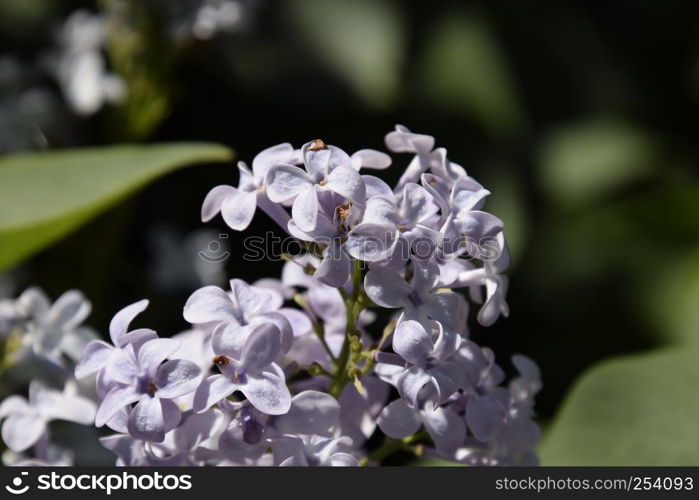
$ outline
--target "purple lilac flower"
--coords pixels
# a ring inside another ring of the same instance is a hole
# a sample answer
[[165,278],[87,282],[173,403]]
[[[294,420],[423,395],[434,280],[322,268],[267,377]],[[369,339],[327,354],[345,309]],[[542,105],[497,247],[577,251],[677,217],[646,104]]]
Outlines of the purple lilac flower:
[[271,167],[266,176],[267,191],[270,199],[275,202],[287,202],[293,200],[292,211],[292,219],[301,231],[312,231],[316,228],[320,203],[319,197],[333,192],[352,202],[363,204],[366,196],[366,187],[360,175],[352,165],[350,157],[342,150],[334,146],[328,146],[319,139],[305,144],[302,149],[305,170],[291,164],[282,164]]
[[82,293],[76,290],[69,290],[62,295],[52,304],[44,292],[37,288],[28,288],[16,301],[16,310],[19,321],[15,323],[22,335],[23,352],[14,355],[19,359],[24,357],[28,352],[33,352],[37,356],[59,365],[64,365],[62,358],[63,353],[73,360],[79,359],[83,348],[97,335],[90,329],[81,325],[90,313],[91,309],[91,304]]
[[219,287],[207,286],[195,291],[190,297],[184,307],[184,317],[187,321],[196,325],[205,325],[209,324],[215,326],[214,335],[218,334],[228,336],[227,345],[232,346],[231,342],[236,341],[237,357],[245,341],[252,330],[262,323],[270,323],[276,326],[281,338],[281,345],[284,352],[289,350],[293,341],[293,330],[287,318],[278,312],[284,299],[272,290],[251,286],[239,279],[230,280],[231,292],[227,293]]
[[179,359],[164,361],[173,353],[179,349],[179,343],[172,339],[153,339],[146,342],[136,351],[131,343],[110,356],[105,368],[114,384],[105,396],[98,410],[95,423],[99,427],[106,423],[124,408],[136,403],[135,407],[128,411],[127,429],[133,437],[148,441],[163,442],[166,432],[176,427],[180,420],[181,412],[175,400],[196,390],[201,380],[201,369],[191,361]]
[[213,375],[206,378],[196,391],[194,402],[194,411],[203,411],[237,391],[242,392],[252,405],[263,413],[274,415],[286,413],[290,408],[291,397],[285,383],[285,376],[280,367],[274,363],[281,353],[281,341],[278,328],[272,323],[262,323],[255,326],[249,333],[241,351],[239,351],[238,343],[224,335],[225,331],[215,332],[212,342],[215,355],[214,362],[221,371],[221,375]]
[[361,223],[352,229],[347,247],[350,254],[358,259],[372,262],[389,259],[396,250],[403,261],[407,260],[406,249],[418,250],[423,258],[427,258],[435,246],[438,238],[438,232],[431,227],[439,218],[437,214],[439,208],[434,202],[432,195],[420,185],[409,182],[404,188],[400,205],[396,205],[393,200],[382,196],[376,196],[369,199]]
[[280,164],[290,164],[294,165],[300,163],[300,152],[296,150],[288,143],[283,143],[266,149],[257,155],[252,161],[252,170],[243,162],[238,163],[239,175],[239,183],[237,188],[226,185],[217,186],[208,193],[202,205],[201,215],[202,223],[210,220],[220,212],[226,224],[234,230],[241,231],[248,227],[254,216],[257,207],[259,207],[285,229],[289,217],[280,206],[270,202],[265,189],[265,178],[270,168]]
[[385,267],[374,267],[366,275],[364,282],[365,290],[370,299],[380,306],[390,308],[402,308],[402,320],[413,319],[428,326],[428,320],[439,321],[448,331],[454,331],[464,334],[466,326],[465,320],[468,312],[468,305],[461,295],[450,291],[442,291],[437,288],[440,276],[439,266],[431,262],[413,261],[412,265],[413,277],[408,281],[395,271]]
[[427,330],[419,321],[407,320],[398,325],[393,336],[393,350],[406,361],[406,368],[396,377],[396,386],[401,396],[413,406],[421,406],[427,402],[420,397],[431,399],[434,407],[442,403],[454,393],[463,387],[465,377],[463,370],[454,357],[463,339],[456,333],[445,330],[439,322],[431,322]]
[[135,317],[146,309],[149,302],[145,299],[121,309],[112,319],[109,326],[109,331],[113,346],[101,340],[92,340],[85,348],[81,358],[75,369],[76,378],[81,379],[100,371],[105,378],[104,370],[111,356],[119,356],[119,349],[132,343],[137,350],[144,342],[157,338],[156,332],[149,329],[128,330],[131,323]]
[[[96,373],[97,396],[101,401],[95,421],[118,432],[100,441],[116,454],[118,465],[265,465],[296,466],[355,465],[370,462],[377,431],[394,440],[410,437],[424,446],[428,455],[475,465],[535,465],[539,431],[534,421],[534,397],[542,387],[537,364],[518,354],[512,361],[520,374],[507,384],[491,350],[467,340],[468,303],[459,289],[481,306],[476,319],[485,326],[508,314],[506,297],[509,257],[501,220],[482,209],[489,192],[435,146],[434,138],[399,126],[384,138],[390,151],[414,154],[394,189],[376,176],[359,174],[362,168],[381,170],[392,164],[389,156],[366,148],[350,155],[317,139],[296,150],[286,142],[257,154],[250,169],[240,162],[238,187],[218,186],[207,195],[201,211],[205,222],[220,212],[228,225],[237,231],[247,228],[259,206],[294,237],[307,243],[308,254],[293,257],[285,264],[281,280],[263,279],[251,285],[234,278],[228,291],[209,285],[195,291],[184,306],[183,317],[194,326],[170,339],[159,339],[152,329],[130,330],[130,323],[148,304],[140,301],[118,312],[110,326],[111,344],[94,340],[85,349],[75,374],[81,378]],[[381,338],[367,327],[378,315],[366,307],[396,309]],[[49,441],[44,431],[33,438],[36,450]],[[38,453],[26,463],[49,463],[46,453]],[[392,385],[401,397],[387,404]],[[23,319],[9,311],[8,325]],[[293,298],[300,310],[283,303]]]

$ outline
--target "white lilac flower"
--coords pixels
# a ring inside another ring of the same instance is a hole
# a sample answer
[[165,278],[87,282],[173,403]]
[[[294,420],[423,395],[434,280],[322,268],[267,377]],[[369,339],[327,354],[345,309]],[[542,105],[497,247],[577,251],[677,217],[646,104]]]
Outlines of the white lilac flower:
[[377,419],[384,407],[389,396],[390,386],[379,378],[372,376],[366,376],[360,379],[361,384],[364,389],[363,393],[358,392],[353,385],[346,386],[338,401],[340,405],[340,415],[338,423],[338,435],[348,436],[352,439],[355,446],[359,446],[373,435],[377,426]]
[[266,149],[258,154],[253,160],[251,171],[244,162],[238,162],[239,176],[239,183],[237,188],[227,185],[216,186],[208,193],[202,205],[201,214],[202,223],[210,220],[220,212],[227,225],[236,231],[242,231],[248,227],[254,216],[257,206],[264,211],[285,230],[289,217],[282,207],[270,201],[265,190],[265,179],[268,171],[275,165],[284,164],[297,165],[301,160],[300,152],[296,150],[289,143],[283,143]]
[[403,191],[400,206],[396,205],[393,200],[382,196],[375,196],[368,200],[361,223],[351,230],[351,239],[347,247],[351,255],[358,259],[371,262],[389,259],[395,251],[403,262],[408,260],[408,250],[417,251],[422,259],[428,258],[434,249],[438,238],[438,233],[432,226],[440,219],[437,215],[439,208],[434,202],[433,196],[419,184],[407,183]]
[[405,438],[414,434],[424,426],[432,439],[437,449],[444,452],[453,451],[460,447],[466,437],[465,425],[462,419],[448,407],[441,407],[433,408],[430,404],[420,409],[411,406],[402,398],[394,401],[385,408],[378,417],[378,425],[387,436],[397,439]]
[[[201,382],[201,369],[191,361],[178,359],[166,361],[168,357],[180,348],[176,340],[159,338],[146,341],[136,350],[133,344],[129,344],[110,355],[105,368],[106,372],[113,384],[103,399],[97,412],[95,423],[99,427],[105,424],[124,408],[128,409],[127,429],[133,437],[147,441],[162,442],[166,433],[177,426],[181,417],[180,409],[174,400],[195,391]],[[129,408],[135,402],[135,407]]]
[[221,375],[212,375],[205,379],[197,389],[194,399],[194,411],[203,411],[237,391],[242,392],[251,404],[261,412],[271,415],[282,414],[288,412],[291,402],[291,397],[285,382],[285,375],[279,366],[274,362],[281,355],[281,337],[278,329],[273,323],[260,323],[251,329],[240,351],[236,339],[223,334],[224,330],[215,333],[212,342],[215,355],[214,362],[221,372]]
[[444,291],[437,289],[440,276],[439,267],[431,262],[412,261],[413,275],[409,282],[392,269],[384,267],[374,267],[366,275],[364,282],[365,290],[370,299],[380,306],[390,308],[402,308],[402,320],[412,319],[427,325],[428,320],[439,321],[448,331],[454,331],[464,334],[466,326],[465,321],[468,311],[468,305],[461,295],[451,291]]
[[396,386],[400,395],[413,406],[421,406],[427,403],[423,398],[428,398],[435,407],[442,403],[464,385],[464,371],[454,357],[463,339],[456,333],[445,330],[439,322],[430,322],[428,330],[419,322],[412,320],[402,321],[397,327],[393,336],[393,350],[406,361],[406,368],[396,377]]
[[[68,467],[74,465],[75,454],[72,450],[49,443],[45,446],[42,446],[41,452],[36,452],[34,458],[25,453],[17,453],[8,448],[2,455],[2,462],[4,466],[21,467]],[[37,448],[37,444],[33,447]]]
[[[355,465],[372,462],[378,435],[420,445],[429,455],[473,465],[527,465],[537,463],[535,449],[541,435],[534,421],[534,398],[542,386],[536,363],[518,354],[512,360],[519,373],[508,385],[492,351],[467,340],[468,303],[460,290],[482,304],[477,319],[484,326],[509,313],[505,300],[509,259],[501,220],[482,210],[488,191],[447,158],[446,149],[434,149],[434,139],[399,126],[385,137],[390,150],[415,154],[394,190],[375,176],[359,174],[360,168],[386,169],[391,158],[374,150],[361,150],[351,156],[318,140],[307,143],[299,152],[286,142],[257,154],[250,169],[241,163],[239,187],[218,186],[208,194],[201,215],[207,221],[219,212],[233,229],[247,229],[258,206],[307,247],[307,254],[289,257],[280,281],[264,279],[250,285],[238,279],[230,280],[230,292],[211,285],[195,291],[184,306],[183,318],[195,326],[171,339],[159,339],[151,329],[130,330],[130,323],[148,304],[144,300],[119,311],[110,325],[111,344],[95,340],[87,346],[75,374],[81,377],[95,373],[97,394],[101,402],[95,421],[118,432],[100,441],[117,455],[118,465],[265,465],[296,466]],[[367,308],[396,309],[380,338],[366,326],[380,316]],[[32,314],[17,314],[6,306],[7,325],[23,324]],[[392,385],[401,397],[387,404]],[[42,309],[28,299],[24,310]],[[476,240],[477,247],[462,246],[464,239]],[[16,437],[34,442],[43,438],[33,435]],[[284,305],[291,298],[301,310]],[[417,247],[424,239],[428,249]]]
[[320,197],[335,193],[350,201],[361,205],[365,203],[366,187],[361,176],[353,166],[349,155],[335,146],[329,146],[319,139],[305,144],[302,149],[305,170],[290,164],[276,165],[269,169],[266,175],[267,195],[275,203],[293,201],[292,210],[292,219],[301,231],[312,231],[316,228],[320,202]]
[[464,443],[450,458],[471,465],[538,465],[538,460],[535,451],[541,436],[539,429],[533,420],[533,398],[541,388],[539,369],[533,361],[523,355],[514,355],[512,360],[520,375],[511,381],[508,387],[493,387],[504,379],[502,372],[492,361],[492,353],[485,349],[481,352],[486,356],[474,356],[475,365],[485,366],[479,388],[472,389],[467,396],[453,405],[457,409],[461,402],[466,404],[467,423],[474,437],[468,437]]
[[191,28],[192,35],[197,39],[208,40],[215,36],[218,32],[232,31],[241,25],[244,13],[244,8],[242,4],[239,0],[204,0],[197,11],[193,22]]
[[[484,326],[491,326],[501,315],[506,318],[509,314],[509,307],[506,301],[506,297],[509,280],[504,273],[509,267],[510,263],[509,251],[505,243],[503,235],[501,231],[495,238],[496,246],[495,250],[497,254],[492,258],[485,259],[481,268],[472,267],[466,268],[460,271],[450,286],[455,287],[470,287],[471,291],[477,302],[483,302],[476,319]],[[485,287],[485,300],[481,299],[480,287]]]
[[109,326],[109,333],[113,346],[101,340],[94,340],[87,344],[75,369],[76,378],[81,379],[98,372],[109,386],[109,378],[103,371],[112,356],[120,356],[119,350],[129,344],[134,345],[136,352],[145,341],[157,338],[156,332],[146,328],[129,331],[130,325],[137,315],[144,311],[147,307],[149,302],[144,299],[128,306],[119,311],[112,319]]
[[217,447],[219,438],[225,430],[228,423],[226,416],[221,410],[215,408],[200,414],[189,411],[183,414],[179,425],[165,434],[164,442],[157,443],[141,440],[127,434],[117,434],[100,438],[102,445],[115,453],[118,458],[117,465],[137,466],[141,465],[156,466],[187,466],[202,465],[205,457],[212,447]]
[[236,349],[236,357],[240,355],[244,344],[251,331],[260,324],[269,323],[275,326],[280,338],[282,352],[290,350],[293,340],[293,331],[291,325],[285,316],[278,312],[283,303],[283,298],[273,290],[251,286],[238,278],[230,281],[231,292],[227,293],[219,287],[207,286],[195,291],[189,298],[184,307],[184,318],[189,322],[196,325],[215,325],[214,336],[224,336],[227,347]]
[[21,452],[34,445],[48,430],[47,424],[53,420],[63,420],[86,425],[93,423],[95,412],[95,405],[89,400],[74,393],[70,385],[66,385],[66,389],[62,392],[48,388],[37,381],[32,381],[29,390],[29,400],[17,395],[9,396],[0,405],[0,419],[4,419],[2,427],[2,438],[6,445],[15,452]]
[[64,23],[59,36],[60,51],[56,65],[56,75],[68,105],[79,115],[90,115],[95,113],[106,103],[117,103],[122,101],[126,95],[126,86],[121,78],[107,70],[105,58],[102,52],[107,36],[106,22],[102,17],[82,10],[73,13]]
[[[32,351],[35,355],[60,365],[64,364],[62,358],[63,354],[74,360],[79,358],[84,348],[96,335],[92,330],[81,325],[90,313],[92,306],[82,293],[76,290],[67,291],[52,304],[44,292],[37,288],[29,288],[17,300],[15,306],[15,324],[20,332],[24,351]],[[16,353],[16,358],[21,358],[26,352]]]

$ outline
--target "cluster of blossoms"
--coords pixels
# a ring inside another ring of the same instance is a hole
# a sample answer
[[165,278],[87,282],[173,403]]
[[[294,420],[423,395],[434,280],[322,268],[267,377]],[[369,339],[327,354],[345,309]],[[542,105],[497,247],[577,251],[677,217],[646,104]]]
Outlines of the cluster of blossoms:
[[[446,150],[434,147],[434,139],[399,126],[385,137],[389,151],[414,155],[394,189],[362,169],[388,169],[392,161],[387,154],[365,148],[350,155],[317,139],[297,150],[287,143],[266,149],[255,157],[250,168],[239,162],[239,186],[217,186],[207,195],[202,208],[202,221],[209,221],[219,213],[233,230],[246,230],[259,207],[291,236],[303,242],[304,254],[288,256],[280,279],[262,279],[252,284],[233,278],[227,289],[207,285],[192,293],[182,312],[191,329],[168,338],[159,338],[153,330],[129,326],[147,306],[145,299],[120,310],[109,325],[111,343],[92,339],[74,370],[77,380],[94,380],[97,403],[94,422],[117,432],[100,440],[117,455],[120,465],[375,465],[396,450],[474,465],[528,465],[537,463],[538,428],[533,419],[534,396],[542,388],[537,364],[520,354],[511,359],[518,374],[505,385],[505,372],[496,364],[493,352],[468,340],[469,301],[479,304],[476,320],[484,327],[507,315],[505,271],[510,264],[501,220],[481,209],[489,192],[446,157]],[[389,317],[378,331],[374,324],[379,317]],[[14,451],[13,440],[4,439]]]

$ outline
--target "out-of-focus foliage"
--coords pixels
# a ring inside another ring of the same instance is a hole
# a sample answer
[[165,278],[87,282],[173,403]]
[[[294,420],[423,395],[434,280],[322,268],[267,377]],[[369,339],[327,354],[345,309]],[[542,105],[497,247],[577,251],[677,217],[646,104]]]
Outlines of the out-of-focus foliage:
[[573,388],[562,407],[559,420],[551,426],[541,450],[543,465],[696,465],[699,461],[699,448],[695,445],[699,439],[699,428],[696,424],[696,418],[699,413],[699,400],[696,389],[699,384],[699,371],[695,368],[699,352],[695,349],[675,349],[617,359],[605,362],[589,370]]
[[195,163],[225,161],[231,159],[231,151],[222,146],[200,143],[138,146],[118,146],[79,150],[10,155],[0,159],[0,269],[5,269],[17,263],[57,240],[117,202],[158,177],[176,169]]
[[557,130],[544,144],[540,162],[542,183],[550,196],[561,206],[573,206],[597,201],[632,182],[649,175],[654,168],[659,166],[659,152],[655,138],[637,129],[633,126],[613,119],[594,119]]
[[505,134],[520,130],[526,121],[518,99],[516,84],[506,57],[502,50],[487,18],[479,11],[472,10],[465,12],[448,12],[433,23],[429,30],[430,35],[422,52],[418,67],[419,75],[426,97],[443,108],[451,108],[472,118],[492,134]]
[[300,35],[308,42],[307,57],[321,59],[325,65],[348,83],[367,103],[379,108],[389,108],[395,98],[400,81],[400,71],[404,56],[405,34],[403,15],[397,4],[367,0],[354,0],[350,2],[342,0],[293,0],[286,3],[290,16]]

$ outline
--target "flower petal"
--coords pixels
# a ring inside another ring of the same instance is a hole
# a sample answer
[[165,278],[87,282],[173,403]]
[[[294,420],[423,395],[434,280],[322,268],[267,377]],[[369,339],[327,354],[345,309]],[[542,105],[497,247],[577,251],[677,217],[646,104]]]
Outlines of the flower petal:
[[137,355],[139,368],[145,371],[146,375],[152,380],[155,376],[156,372],[163,361],[176,352],[180,347],[180,343],[176,340],[169,338],[159,338],[148,341],[142,345]]
[[270,168],[277,165],[293,163],[297,155],[291,144],[287,143],[283,143],[265,149],[256,155],[252,162],[252,170],[255,178],[258,182],[262,182]]
[[498,400],[494,397],[490,395],[476,396],[469,399],[466,410],[466,421],[470,430],[478,440],[485,442],[491,439],[503,426],[505,414],[504,409]]
[[435,214],[439,210],[438,206],[434,203],[434,199],[424,187],[414,183],[408,183],[405,187],[401,208],[402,214],[406,219],[415,223],[421,222]]
[[337,242],[333,242],[326,250],[324,258],[314,274],[314,277],[325,284],[335,288],[339,288],[345,284],[350,276],[351,268],[351,260],[349,256]]
[[251,332],[243,348],[241,359],[241,368],[249,374],[261,372],[277,359],[281,353],[281,335],[277,326],[271,323],[263,323],[256,326]]
[[206,378],[197,389],[194,396],[193,410],[200,413],[207,410],[213,405],[219,401],[227,397],[237,389],[237,385],[227,378],[221,375],[213,375]]
[[227,197],[237,191],[234,187],[227,185],[220,185],[213,188],[206,196],[203,202],[201,210],[201,218],[202,222],[207,222],[216,216],[221,210],[222,204]]
[[149,301],[145,299],[143,299],[120,310],[113,318],[110,323],[109,328],[110,335],[112,342],[115,346],[122,346],[121,337],[127,333],[130,324],[134,318],[148,307]]
[[212,335],[212,348],[214,353],[226,356],[233,359],[240,359],[243,348],[252,328],[249,326],[241,326],[231,323],[221,323],[215,329]]
[[66,330],[70,330],[75,328],[83,322],[91,312],[91,305],[82,292],[75,290],[69,290],[61,295],[52,306],[47,317],[47,322],[54,325],[59,325]]
[[0,419],[4,418],[12,414],[26,413],[30,413],[31,411],[30,407],[27,401],[24,397],[17,395],[12,395],[4,399],[0,405]]
[[344,452],[340,452],[332,455],[323,465],[332,466],[358,467],[360,464],[356,457]]
[[366,188],[361,176],[355,169],[348,165],[344,165],[336,168],[327,176],[326,183],[326,187],[345,198],[358,203],[364,203],[366,194]]
[[159,398],[144,395],[130,413],[127,426],[130,434],[134,437],[145,441],[158,442],[164,441],[165,435],[165,424],[162,406]]
[[338,420],[340,409],[338,402],[328,394],[313,390],[307,390],[293,397],[291,401],[291,406],[288,413],[277,418],[275,425],[278,431],[285,434],[304,434],[325,435],[330,433],[330,429]]
[[270,168],[265,179],[266,191],[267,195],[271,201],[277,203],[289,200],[295,197],[305,190],[310,189],[313,185],[307,174],[301,168],[291,165],[277,165]]
[[160,398],[171,399],[188,394],[195,391],[201,382],[201,369],[191,361],[178,359],[166,361],[157,370],[155,377],[154,382],[158,389],[157,393]]
[[452,411],[441,407],[434,409],[428,406],[419,412],[424,425],[431,437],[437,450],[444,452],[452,452],[461,446],[464,441],[466,434],[465,424],[462,418]]
[[365,277],[364,283],[366,294],[378,305],[389,308],[395,308],[402,307],[405,303],[410,292],[410,288],[407,282],[397,273],[390,269],[379,267],[375,267],[369,271]]
[[301,231],[307,232],[312,231],[316,228],[319,206],[317,194],[315,187],[311,186],[310,188],[303,191],[296,197],[292,206],[292,217],[294,222]]
[[349,254],[357,259],[369,262],[375,262],[387,259],[393,253],[397,239],[396,240],[397,233],[385,226],[373,223],[364,222],[356,226],[350,231],[348,240],[345,244],[345,248]]
[[124,384],[131,384],[138,374],[138,369],[137,362],[133,354],[133,350],[129,347],[128,349],[113,349],[107,360],[105,367],[105,374],[115,381]]
[[422,368],[418,366],[413,366],[401,374],[397,381],[397,388],[400,395],[416,408],[419,404],[419,399],[421,389],[433,380],[431,374],[426,371]]
[[114,348],[110,345],[103,341],[98,340],[94,340],[87,344],[87,345],[78,364],[75,369],[75,377],[79,379],[83,378],[96,372],[105,366],[111,353]]
[[243,192],[237,190],[226,197],[221,206],[221,213],[224,220],[231,229],[238,231],[243,231],[248,227],[254,216],[257,204],[257,194],[255,191],[249,192]]
[[2,426],[2,438],[6,445],[14,452],[22,452],[37,442],[46,429],[46,424],[38,415],[30,413],[15,413],[6,418]]
[[383,433],[392,438],[396,439],[400,439],[411,435],[418,431],[421,426],[421,422],[418,412],[414,409],[408,406],[406,402],[402,399],[397,399],[384,408],[378,418],[378,424]]
[[397,353],[404,359],[412,363],[420,365],[424,364],[428,356],[432,353],[434,346],[431,337],[424,327],[419,322],[412,320],[408,320],[400,323],[396,328],[393,337],[393,349]]
[[380,196],[389,199],[393,199],[393,192],[387,183],[378,177],[370,175],[361,175],[366,187],[366,197],[369,199],[375,196]]
[[248,374],[246,383],[240,385],[240,389],[246,397],[255,408],[263,413],[270,415],[279,415],[287,413],[291,405],[291,397],[284,380],[269,372],[264,372],[259,374],[253,375]]
[[63,420],[77,423],[85,425],[91,424],[95,418],[96,406],[93,402],[86,398],[76,395],[65,394],[55,390],[50,389],[33,381],[30,387],[30,398],[32,404],[44,421],[57,420]]
[[184,307],[183,315],[185,320],[193,324],[198,324],[219,321],[237,321],[233,304],[230,298],[226,292],[220,288],[215,286],[205,286],[195,291],[188,299]]
[[434,146],[434,137],[427,135],[414,133],[402,125],[396,125],[395,130],[388,133],[385,137],[385,142],[388,149],[394,152],[405,152],[414,153],[421,152],[430,152]]
[[121,409],[139,400],[141,396],[133,387],[129,386],[123,387],[115,387],[110,390],[104,398],[97,412],[95,419],[95,425],[100,428],[117,413]]
[[382,170],[387,168],[391,165],[392,161],[390,156],[382,152],[371,149],[363,149],[352,154],[351,158],[352,164],[356,169],[363,168]]
[[372,223],[384,226],[393,229],[393,227],[400,223],[400,216],[398,212],[398,208],[392,200],[392,194],[390,197],[376,196],[369,198],[366,205],[362,220],[365,223]]

